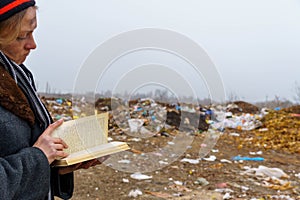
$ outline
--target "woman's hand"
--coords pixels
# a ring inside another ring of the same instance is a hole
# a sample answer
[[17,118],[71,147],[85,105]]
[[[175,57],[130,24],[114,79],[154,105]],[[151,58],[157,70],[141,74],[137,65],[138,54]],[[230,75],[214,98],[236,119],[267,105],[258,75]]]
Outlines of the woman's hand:
[[63,151],[64,149],[68,148],[67,144],[61,139],[60,138],[56,138],[51,136],[54,130],[58,127],[63,123],[63,120],[59,120],[54,123],[50,125],[49,126],[42,134],[38,139],[33,146],[34,147],[36,147],[42,150],[46,156],[48,160],[49,164],[50,164],[57,158],[63,158],[69,155]]
[[103,157],[96,159],[91,160],[84,162],[76,164],[66,167],[60,167],[58,171],[61,175],[69,173],[79,169],[87,169],[93,166],[101,164],[107,159],[110,157],[108,156],[103,156]]

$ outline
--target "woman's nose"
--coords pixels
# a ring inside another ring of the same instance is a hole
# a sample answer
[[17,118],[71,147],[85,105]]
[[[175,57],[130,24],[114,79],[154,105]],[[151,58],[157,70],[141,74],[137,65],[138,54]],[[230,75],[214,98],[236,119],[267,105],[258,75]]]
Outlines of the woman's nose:
[[33,35],[31,33],[30,37],[29,37],[27,42],[26,43],[25,48],[29,50],[31,49],[35,49],[37,46],[34,39]]

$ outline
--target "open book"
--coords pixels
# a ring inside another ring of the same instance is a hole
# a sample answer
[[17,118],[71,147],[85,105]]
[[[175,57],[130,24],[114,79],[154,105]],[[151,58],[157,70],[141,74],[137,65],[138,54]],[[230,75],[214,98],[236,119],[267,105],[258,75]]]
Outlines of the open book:
[[107,138],[108,130],[108,113],[104,113],[96,115],[82,118],[65,122],[53,132],[53,137],[58,137],[64,140],[68,144],[69,148],[64,150],[70,155],[65,158],[55,160],[52,164],[54,166],[67,166],[97,158],[119,152],[124,151],[129,149],[128,145],[124,142],[108,142]]

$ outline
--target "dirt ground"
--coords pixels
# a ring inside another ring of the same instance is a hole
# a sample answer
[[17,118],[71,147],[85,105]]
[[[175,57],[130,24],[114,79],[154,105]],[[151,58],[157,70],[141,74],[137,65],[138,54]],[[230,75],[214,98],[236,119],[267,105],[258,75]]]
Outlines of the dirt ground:
[[[203,145],[206,136],[206,132],[196,132],[190,135],[192,142],[184,153],[174,162],[165,164],[161,169],[143,173],[151,178],[143,180],[139,180],[131,178],[132,172],[126,172],[126,170],[117,170],[109,165],[109,160],[104,164],[85,170],[79,170],[75,172],[75,188],[72,200],[94,199],[92,200],[125,200],[129,199],[144,200],[176,199],[180,200],[239,199],[257,199],[261,200],[266,199],[300,199],[300,163],[299,134],[299,127],[288,127],[284,126],[279,130],[291,131],[296,132],[296,136],[289,140],[298,141],[291,145],[295,151],[290,151],[284,148],[272,148],[273,142],[270,146],[270,141],[266,139],[266,145],[258,145],[254,142],[255,138],[265,136],[258,136],[256,131],[245,131],[234,129],[224,129],[212,150],[204,158],[215,156],[215,160],[202,159],[196,164],[192,164],[188,162],[181,162],[183,158],[192,159],[197,159],[199,156],[199,151]],[[154,151],[163,147],[173,141],[178,134],[177,130],[170,131],[169,134],[158,134],[152,137],[135,140],[130,136],[123,132],[111,127],[108,135],[114,140],[123,141],[127,142],[132,149],[131,152],[139,155]],[[260,166],[264,166],[270,168],[278,168],[284,172],[286,176],[279,179],[272,179],[272,177],[262,177],[253,173],[245,173],[247,170],[256,169]],[[262,161],[233,161],[234,156],[259,157],[265,159]],[[292,119],[298,121],[300,121],[300,116]],[[273,134],[278,134],[275,130]],[[136,191],[136,196],[132,195]]]
[[[286,195],[286,197],[280,199],[300,199],[300,178],[294,175],[300,173],[300,155],[295,153],[291,154],[277,151],[246,147],[239,148],[240,142],[231,136],[226,132],[218,141],[214,149],[219,151],[211,154],[217,157],[217,161],[202,161],[198,164],[192,164],[180,162],[181,159],[160,170],[146,174],[153,177],[148,180],[137,180],[130,178],[130,173],[118,171],[104,165],[100,165],[90,169],[77,171],[75,174],[75,192],[72,199],[96,199],[100,200],[105,199],[119,200],[124,199],[197,199],[223,199],[227,189],[233,190],[230,194],[233,199],[249,199],[253,198],[262,199],[273,199],[271,195]],[[248,166],[253,168],[261,165],[272,168],[280,168],[290,176],[291,187],[280,190],[273,189],[262,186],[263,183],[256,178],[240,174],[246,170],[242,168]],[[260,162],[254,161],[248,161],[232,163],[223,163],[219,161],[222,159],[231,160],[233,156],[242,155],[247,156],[251,152],[257,152],[262,151],[262,156],[265,160]],[[191,148],[182,157],[196,158],[199,153],[199,147],[202,141],[202,135],[196,135]],[[131,190],[139,189],[143,194],[135,198],[128,196]],[[165,137],[154,137],[153,142],[158,145],[169,139]],[[203,186],[194,183],[200,177],[206,179],[209,183]],[[183,182],[182,186],[174,184],[175,180]],[[145,150],[143,144],[139,143],[140,150]],[[219,188],[224,189],[224,192],[215,192]],[[124,183],[122,179],[128,179],[130,183]],[[248,190],[243,190],[242,186],[248,188]],[[246,138],[247,133],[242,133]],[[135,145],[136,150],[138,145]]]

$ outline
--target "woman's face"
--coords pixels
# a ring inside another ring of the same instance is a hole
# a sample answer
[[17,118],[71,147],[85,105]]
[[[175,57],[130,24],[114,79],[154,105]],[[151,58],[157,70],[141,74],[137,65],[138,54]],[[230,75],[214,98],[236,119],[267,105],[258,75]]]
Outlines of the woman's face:
[[21,27],[20,32],[18,36],[15,40],[10,43],[6,45],[2,45],[1,49],[3,53],[16,63],[18,64],[22,64],[25,60],[28,55],[29,55],[30,51],[31,50],[36,48],[36,44],[34,40],[33,33],[37,26],[36,13],[36,8],[34,7],[29,7],[26,12],[21,22]]

